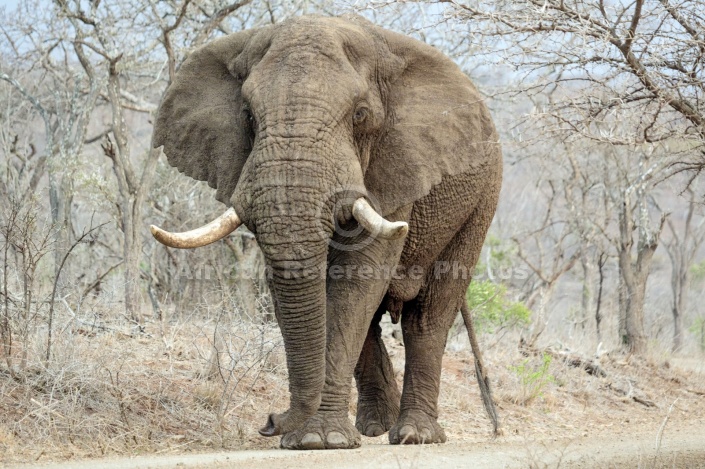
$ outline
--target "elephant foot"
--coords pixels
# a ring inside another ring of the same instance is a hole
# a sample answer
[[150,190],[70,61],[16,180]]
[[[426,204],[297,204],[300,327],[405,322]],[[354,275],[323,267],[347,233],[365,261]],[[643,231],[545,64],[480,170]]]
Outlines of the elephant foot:
[[335,416],[317,414],[312,417],[300,428],[294,431],[286,433],[282,436],[280,445],[282,449],[302,450],[325,449],[348,449],[360,447],[361,442],[361,438],[359,433],[346,416]]
[[394,395],[390,396],[386,393],[384,397],[376,398],[359,398],[357,410],[356,425],[357,430],[364,435],[370,437],[376,437],[382,435],[390,429],[398,419],[400,398],[398,390],[394,389]]
[[437,422],[437,420],[418,410],[405,411],[397,422],[389,431],[389,440],[391,444],[420,444],[443,443],[446,441],[446,436],[444,431]]

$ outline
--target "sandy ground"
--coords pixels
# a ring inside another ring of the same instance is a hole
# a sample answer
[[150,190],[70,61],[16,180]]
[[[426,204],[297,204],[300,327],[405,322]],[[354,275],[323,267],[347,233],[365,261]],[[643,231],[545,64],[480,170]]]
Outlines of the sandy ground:
[[298,468],[332,467],[337,469],[350,468],[465,468],[469,467],[500,468],[705,468],[705,421],[702,426],[684,427],[664,431],[659,446],[658,433],[630,434],[615,434],[594,438],[560,439],[512,441],[505,438],[474,444],[453,442],[442,445],[392,447],[370,439],[357,450],[313,451],[257,450],[194,454],[98,459],[60,463],[8,466],[19,469],[33,467],[48,469],[90,469],[95,468],[116,469],[159,468],[270,468],[275,467]]

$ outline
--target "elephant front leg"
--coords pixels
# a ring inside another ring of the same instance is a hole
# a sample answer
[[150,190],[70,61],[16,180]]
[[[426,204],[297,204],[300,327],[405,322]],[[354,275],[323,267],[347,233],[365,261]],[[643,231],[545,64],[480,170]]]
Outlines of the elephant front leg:
[[372,320],[388,287],[390,266],[396,265],[403,245],[403,240],[393,241],[376,241],[358,251],[345,252],[332,256],[327,283],[327,321],[326,376],[319,409],[303,426],[282,436],[281,444],[282,448],[293,449],[355,448],[360,446],[360,434],[349,419],[350,383]]
[[356,420],[356,428],[363,434],[370,437],[380,436],[389,430],[399,417],[400,395],[395,378],[395,373],[381,335],[380,321],[386,309],[386,302],[383,301],[373,319],[368,331],[355,371],[355,376],[358,392],[358,400]]

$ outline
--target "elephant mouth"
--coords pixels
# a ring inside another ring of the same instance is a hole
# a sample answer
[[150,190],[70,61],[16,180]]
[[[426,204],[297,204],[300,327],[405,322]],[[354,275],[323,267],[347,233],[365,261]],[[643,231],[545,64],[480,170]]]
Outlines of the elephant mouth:
[[[233,232],[243,223],[233,208],[229,208],[220,216],[206,225],[186,232],[174,233],[166,231],[154,225],[150,227],[153,237],[162,244],[172,248],[191,249],[208,245],[221,239]],[[408,223],[401,221],[391,222],[380,215],[369,203],[365,198],[361,197],[354,202],[352,212],[353,216],[359,224],[374,236],[389,240],[400,239],[408,234]]]

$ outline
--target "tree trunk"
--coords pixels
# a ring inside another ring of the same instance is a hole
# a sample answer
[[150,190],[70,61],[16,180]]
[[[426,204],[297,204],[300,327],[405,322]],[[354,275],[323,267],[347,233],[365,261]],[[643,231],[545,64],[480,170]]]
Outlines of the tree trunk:
[[620,311],[619,322],[619,335],[621,344],[627,351],[637,354],[641,354],[646,351],[646,338],[644,330],[644,310],[645,288],[646,278],[639,275],[636,275],[631,264],[631,259],[629,259],[629,266],[625,268],[622,265],[622,258],[630,254],[620,252],[620,266],[621,282],[619,296]]
[[674,331],[674,335],[672,352],[678,352],[682,347],[682,332],[683,328],[682,323],[682,317],[680,311],[675,306],[673,309]]
[[594,310],[595,300],[594,284],[596,265],[588,259],[587,256],[581,256],[581,264],[583,271],[583,280],[581,300],[581,314],[579,320],[579,326],[581,331],[585,331],[588,320],[590,316],[590,312]]
[[[620,242],[618,249],[618,259],[620,279],[619,300],[620,307],[619,326],[620,343],[629,353],[642,354],[646,351],[647,345],[644,329],[644,304],[647,282],[653,255],[658,245],[660,234],[666,217],[662,215],[659,228],[654,231],[650,230],[644,199],[643,188],[637,190],[637,202],[636,207],[639,212],[640,225],[635,227],[634,207],[631,205],[629,192],[625,194],[619,216]],[[636,248],[637,259],[633,259],[634,231],[638,228],[638,242]]]
[[116,177],[120,194],[120,207],[122,217],[124,268],[125,300],[125,314],[139,323],[142,319],[140,312],[139,289],[140,272],[139,265],[141,259],[143,220],[142,207],[152,181],[160,151],[155,149],[149,149],[140,177],[136,173],[130,158],[129,135],[120,98],[120,86],[119,71],[117,65],[123,55],[119,56],[109,61],[108,95],[112,112],[112,133],[115,140],[115,145],[109,139],[103,146],[104,154],[112,160],[114,173]]
[[132,319],[140,323],[143,319],[140,311],[139,284],[140,275],[139,270],[140,255],[142,246],[141,239],[138,231],[141,224],[136,218],[140,211],[140,208],[136,206],[134,197],[127,196],[123,202],[123,227],[124,241],[123,245],[124,267],[125,303],[125,313]]
[[124,196],[123,216],[125,275],[125,299],[126,315],[139,322],[143,319],[140,311],[140,263],[143,245],[144,217],[142,208],[152,182],[159,156],[161,152],[157,149],[149,149],[139,182],[134,185],[133,193]]
[[[237,270],[234,287],[237,294],[237,302],[241,315],[253,321],[257,318],[258,309],[257,306],[258,295],[256,282],[254,281],[258,278],[255,270],[256,256],[259,250],[253,249],[248,249],[246,255],[244,247],[246,242],[244,237],[240,236],[238,244],[228,237],[224,238],[225,243],[229,248],[235,259],[235,263]],[[264,322],[268,322],[269,318],[263,317]]]
[[602,320],[602,310],[601,312],[603,290],[604,282],[604,270],[605,264],[607,260],[607,256],[603,251],[600,255],[598,262],[598,271],[599,275],[598,286],[598,290],[595,308],[596,334],[598,345],[602,342],[601,324]]
[[673,340],[672,351],[676,352],[682,348],[682,337],[683,333],[682,326],[682,319],[686,308],[688,284],[689,283],[688,274],[688,269],[685,261],[682,257],[682,252],[676,256],[677,261],[672,262],[672,277],[671,281],[673,294],[673,303],[672,310],[674,331]]
[[675,353],[681,349],[683,337],[683,318],[686,313],[688,305],[688,294],[690,287],[690,268],[705,239],[705,219],[701,218],[696,223],[695,212],[697,206],[696,195],[692,189],[687,189],[690,196],[688,209],[683,227],[676,227],[673,220],[669,219],[668,223],[671,233],[671,240],[665,244],[671,261],[671,283],[673,299],[672,311],[674,327],[673,349]]
[[[60,275],[59,266],[64,255],[69,248],[71,235],[73,232],[73,228],[71,216],[71,207],[73,195],[73,186],[70,175],[64,177],[51,170],[49,177],[49,199],[52,224],[56,232],[56,237],[54,247],[54,271],[55,275]],[[61,286],[61,278],[56,280]],[[65,276],[67,269],[64,269]]]

